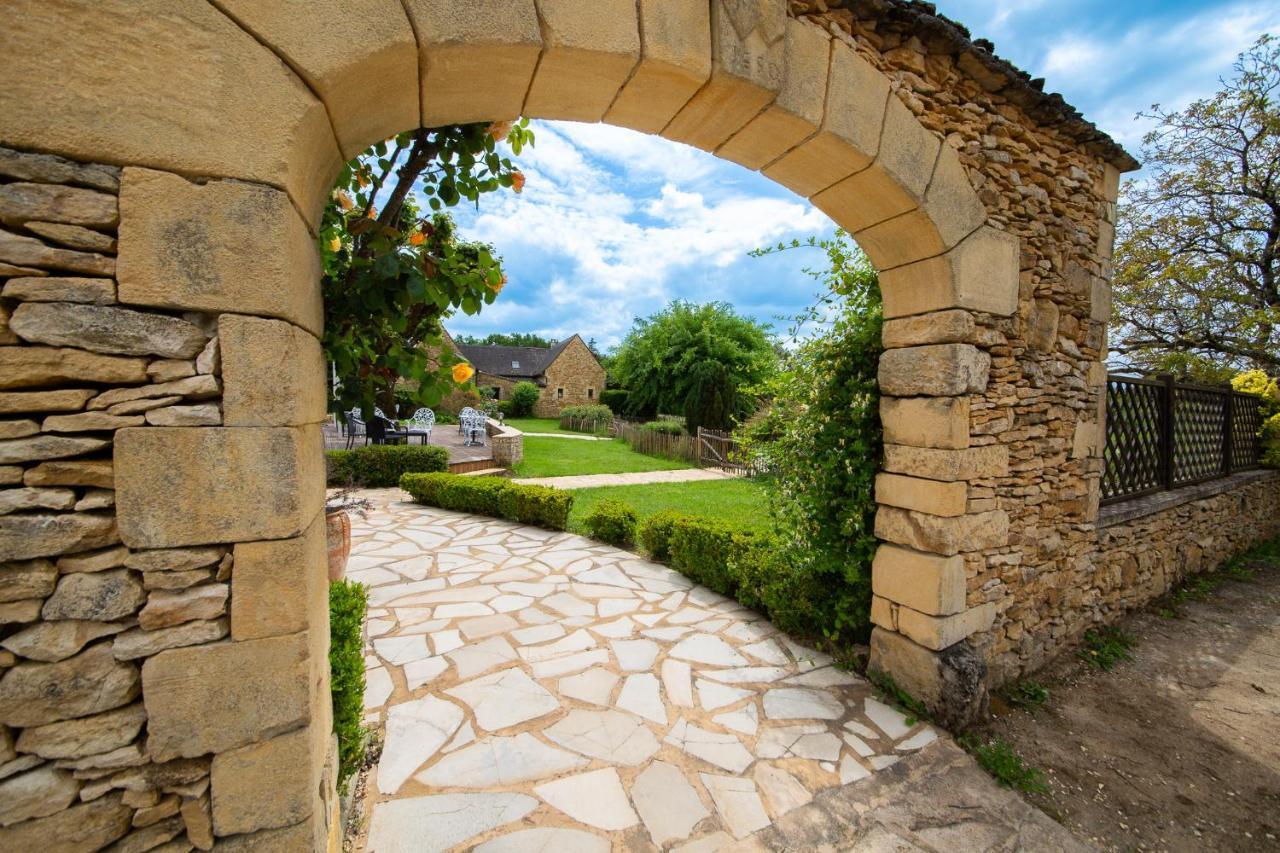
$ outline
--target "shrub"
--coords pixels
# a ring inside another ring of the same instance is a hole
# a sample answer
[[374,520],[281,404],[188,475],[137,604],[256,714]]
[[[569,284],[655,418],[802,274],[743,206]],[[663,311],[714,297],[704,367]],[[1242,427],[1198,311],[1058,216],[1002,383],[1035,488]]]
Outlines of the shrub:
[[410,473],[442,472],[448,470],[449,454],[447,448],[428,445],[370,445],[349,450],[327,451],[327,483],[332,486],[355,485],[374,488],[396,486],[403,474]]
[[412,496],[415,502],[444,509],[502,518],[555,530],[565,530],[574,498],[571,492],[540,486],[514,484],[505,479],[490,477],[471,477],[449,474],[434,473],[430,474],[405,474],[399,485]]
[[601,404],[606,406],[613,412],[623,412],[627,411],[627,405],[629,397],[629,392],[624,389],[605,389],[600,392],[599,400]]
[[1263,446],[1262,464],[1269,467],[1280,468],[1280,414],[1276,414],[1265,421],[1261,434]]
[[645,549],[654,560],[660,562],[666,562],[670,560],[669,543],[674,527],[684,516],[674,510],[664,510],[653,514],[639,524],[638,537]]
[[541,391],[536,384],[526,381],[515,383],[511,395],[511,415],[515,417],[527,417],[533,414],[534,409],[541,396]]
[[510,418],[514,416],[514,401],[510,400],[499,400],[497,403],[498,412],[506,418]]
[[683,427],[679,422],[670,420],[647,421],[638,428],[643,431],[668,435],[677,436],[683,435],[685,431]]
[[329,652],[334,729],[337,736],[340,763],[337,784],[340,791],[364,761],[368,733],[362,723],[365,682],[363,627],[367,606],[367,588],[361,583],[345,580],[330,584],[329,595],[331,644]]
[[615,500],[606,499],[599,502],[583,519],[583,524],[591,536],[602,541],[621,547],[629,547],[635,540],[637,521],[637,515],[629,505]]
[[570,429],[583,432],[596,432],[605,429],[612,423],[613,413],[608,406],[601,404],[579,405],[566,407],[560,411],[560,428],[565,429]]

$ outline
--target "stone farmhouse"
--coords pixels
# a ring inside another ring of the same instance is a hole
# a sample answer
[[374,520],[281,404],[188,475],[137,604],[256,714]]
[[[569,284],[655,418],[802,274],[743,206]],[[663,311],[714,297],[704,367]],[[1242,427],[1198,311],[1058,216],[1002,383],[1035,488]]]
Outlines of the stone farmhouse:
[[488,386],[496,389],[498,400],[509,399],[515,384],[527,380],[539,386],[542,392],[533,412],[537,417],[557,417],[565,406],[597,403],[606,381],[606,370],[579,335],[575,334],[549,348],[484,345],[459,345],[450,340],[460,357],[468,361],[476,371],[475,382],[480,387]]

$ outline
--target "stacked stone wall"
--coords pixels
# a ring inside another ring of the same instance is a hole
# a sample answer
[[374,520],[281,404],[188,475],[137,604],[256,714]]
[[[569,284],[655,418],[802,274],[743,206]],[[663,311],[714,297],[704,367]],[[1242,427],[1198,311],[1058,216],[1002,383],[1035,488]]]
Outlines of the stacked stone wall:
[[[140,482],[126,495],[123,479],[132,475],[126,444],[163,459],[180,442],[231,431],[222,427],[268,415],[282,404],[257,383],[224,378],[260,369],[244,353],[274,340],[258,357],[291,358],[277,320],[129,304],[124,272],[117,276],[122,169],[0,148],[0,850],[97,849],[115,843],[123,850],[212,848],[216,835],[231,843],[270,829],[285,850],[312,846],[308,815],[321,808],[319,779],[281,785],[271,769],[294,774],[317,762],[298,761],[312,717],[327,722],[327,708],[314,708],[305,664],[318,650],[304,648],[306,633],[272,641],[295,644],[278,655],[238,656],[239,638],[274,637],[306,628],[296,614],[309,587],[290,572],[291,560],[278,543],[242,544],[193,528],[192,547],[153,547],[158,531],[117,522],[117,504],[160,505],[181,528],[196,505],[254,498],[235,493],[234,474],[209,455],[213,480],[233,481],[223,494],[195,484],[194,502],[183,498],[184,483]],[[219,656],[235,669],[226,676],[251,686],[255,668],[275,666],[269,692],[246,689],[228,696],[214,666]],[[201,717],[235,709],[210,726],[221,742],[205,742]],[[267,503],[253,510],[270,515],[279,508]],[[173,250],[181,254],[183,235],[175,232]],[[287,388],[279,396],[294,398],[301,389]],[[321,550],[324,536],[310,534]]]

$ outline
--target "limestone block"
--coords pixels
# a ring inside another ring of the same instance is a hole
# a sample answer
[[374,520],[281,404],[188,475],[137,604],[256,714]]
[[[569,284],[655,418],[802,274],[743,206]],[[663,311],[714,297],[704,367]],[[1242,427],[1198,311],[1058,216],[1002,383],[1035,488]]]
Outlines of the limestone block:
[[28,462],[51,459],[56,459],[85,454],[100,450],[110,445],[110,439],[83,437],[67,437],[48,435],[38,435],[25,438],[0,441],[0,463]]
[[202,374],[209,374],[220,375],[221,371],[220,340],[216,335],[208,341],[205,347],[195,360],[196,372]]
[[354,158],[370,144],[419,126],[418,47],[402,5],[394,0],[277,0],[268,4],[255,0],[223,0],[218,6],[283,57],[290,66],[324,102],[345,159]]
[[326,845],[323,821],[314,816],[290,827],[268,830],[217,839],[219,853],[275,853],[275,851],[299,851],[333,849]]
[[971,312],[959,308],[915,316],[888,320],[883,327],[882,340],[886,349],[941,343],[974,343],[977,339],[976,320]]
[[74,573],[63,576],[42,609],[42,617],[47,620],[67,619],[97,621],[113,621],[132,616],[148,598],[140,581],[125,568],[94,573]]
[[6,638],[0,645],[20,656],[33,660],[52,662],[63,660],[77,653],[89,642],[100,637],[114,634],[124,630],[127,626],[121,623],[112,623],[70,620],[48,622],[38,622]]
[[967,485],[961,482],[950,483],[895,474],[883,473],[877,475],[875,486],[875,496],[878,503],[946,517],[961,516],[967,511]]
[[1109,322],[1112,318],[1112,289],[1111,284],[1107,279],[1095,276],[1092,280],[1090,304],[1090,319],[1099,322]]
[[1007,476],[1009,469],[1009,453],[1006,445],[992,445],[962,449],[942,449],[886,444],[884,448],[884,471],[944,481],[987,479]]
[[606,123],[654,134],[661,132],[672,118],[708,79],[711,69],[710,8],[708,3],[690,3],[685,0],[639,0],[641,51],[640,61],[605,116]]
[[[47,560],[31,560],[0,565],[0,601],[6,602],[46,597],[52,593],[57,583],[58,571],[55,565]],[[10,637],[3,642],[8,643]]]
[[99,353],[118,355],[155,355],[166,358],[192,358],[204,348],[208,338],[199,327],[180,318],[108,306],[68,303],[23,303],[14,311],[10,323],[12,330],[27,342],[56,346],[73,346]]
[[14,485],[21,484],[23,475],[23,470],[20,466],[14,465],[0,465],[0,484],[7,485]]
[[[342,160],[324,106],[279,58],[210,3],[185,0],[71,0],[53,15],[42,0],[5,3],[0,12],[0,31],[6,32],[8,86],[0,94],[0,126],[4,126],[6,143],[18,148],[54,151],[85,161],[132,163],[189,174],[239,178],[287,188],[302,209],[317,217]],[[122,203],[120,216],[127,226],[128,214]]]
[[0,682],[0,724],[21,727],[36,726],[98,713],[125,705],[137,697],[139,688],[138,672],[134,666],[116,661],[111,654],[109,643],[97,643],[76,656],[54,663],[21,663],[6,672]]
[[141,416],[120,416],[98,411],[66,415],[55,415],[44,418],[42,429],[48,433],[71,433],[93,431],[112,431],[126,427],[141,426],[146,420]]
[[191,360],[179,360],[165,359],[151,362],[147,369],[147,376],[154,382],[163,383],[190,377],[196,374],[195,363]]
[[191,621],[176,626],[151,630],[135,628],[117,636],[113,642],[113,655],[119,660],[132,660],[152,656],[164,650],[211,643],[227,636],[229,628],[226,618]]
[[[108,384],[132,384],[146,381],[146,359],[96,354],[77,349],[33,346],[0,346],[0,389],[27,388],[70,382],[94,382]],[[47,393],[70,395],[71,391]],[[76,390],[75,395],[84,393]]]
[[838,40],[833,40],[824,119],[820,131],[764,170],[766,175],[803,196],[810,197],[871,165],[879,149],[886,106],[890,93],[888,80],[851,47]]
[[48,509],[53,510],[66,510],[74,508],[77,501],[75,492],[69,489],[47,488],[21,488],[0,490],[0,515],[26,510]]
[[1101,458],[1106,442],[1104,425],[1097,422],[1083,421],[1077,422],[1073,435],[1072,459],[1091,458]]
[[116,437],[117,516],[123,541],[132,548],[155,548],[296,536],[320,509],[323,501],[323,461],[319,428],[181,428],[147,427],[121,430]]
[[988,354],[969,344],[939,344],[888,350],[881,356],[878,369],[878,382],[882,394],[901,397],[918,396],[953,396],[984,391],[988,380],[991,360]]
[[145,417],[146,423],[155,426],[179,427],[214,426],[222,425],[222,412],[216,404],[207,404],[184,406],[171,406],[147,411]]
[[[404,5],[419,41],[422,107],[420,116],[423,126],[516,119],[520,114],[543,45],[534,0],[469,0],[463,4],[452,0],[405,0]],[[485,80],[487,85],[477,86],[477,80]]]
[[138,615],[139,627],[149,631],[170,627],[194,620],[212,620],[225,613],[229,589],[228,585],[215,583],[195,586],[179,590],[154,590],[146,599],[146,605]]
[[127,567],[147,573],[165,571],[186,571],[213,566],[218,563],[226,552],[222,547],[202,547],[200,548],[184,548],[149,550],[128,555],[124,562]]
[[1025,336],[1027,345],[1034,350],[1050,354],[1056,350],[1060,312],[1058,305],[1051,300],[1043,299],[1036,299],[1028,303]]
[[[19,339],[9,328],[10,308],[3,303],[0,303],[0,345],[6,345],[19,343]],[[34,275],[43,271],[31,270],[21,274],[26,275]],[[8,265],[0,264],[0,272],[3,272]],[[14,270],[17,268],[8,268]]]
[[24,480],[27,486],[84,486],[102,488],[114,488],[114,468],[111,460],[93,459],[44,462],[26,471]]
[[949,556],[964,552],[976,552],[1007,545],[1009,537],[1009,517],[1004,511],[997,510],[949,518],[888,506],[881,505],[876,513],[875,533],[878,538],[918,550]]
[[223,315],[218,322],[222,365],[224,423],[228,426],[288,426],[319,423],[326,415],[328,383],[325,363],[319,340],[302,329],[283,322],[236,315]]
[[16,624],[26,624],[38,620],[42,599],[28,599],[20,601],[0,603],[0,625],[6,626]]
[[75,277],[21,277],[10,279],[6,282],[0,295],[8,298],[31,302],[70,302],[100,305],[107,305],[115,302],[115,283],[112,279]]
[[29,771],[12,776],[0,782],[0,826],[8,826],[30,819],[48,816],[64,809],[76,800],[80,787],[71,774],[52,765],[46,764]]
[[101,754],[126,746],[134,741],[146,719],[145,710],[140,702],[96,715],[23,729],[18,736],[16,746],[20,752],[34,754],[46,759],[71,759]]
[[94,572],[123,565],[128,557],[130,552],[123,545],[110,548],[58,558],[57,564],[59,571],[65,574],[79,572]]
[[214,568],[182,571],[151,572],[143,575],[143,587],[148,590],[181,590],[216,579]]
[[187,830],[187,838],[198,850],[210,850],[213,846],[212,820],[210,803],[208,795],[204,794],[196,797],[185,797],[180,808],[180,812]]
[[760,169],[782,156],[815,132],[823,120],[831,51],[831,37],[820,27],[804,19],[787,18],[786,25],[782,86],[774,102],[739,131],[716,152],[718,156],[731,160],[751,169]]
[[39,240],[0,229],[0,262],[10,265],[17,265],[21,275],[34,275],[26,268],[44,268],[88,275],[110,277],[115,274],[116,266],[115,259],[103,255],[69,250],[50,246]]
[[972,635],[989,629],[994,622],[995,604],[989,603],[952,615],[940,617],[924,614],[907,607],[892,603],[883,598],[874,597],[872,608],[872,620],[875,625],[895,631],[926,648],[937,651],[947,648]]
[[213,758],[211,776],[211,795],[213,826],[216,837],[290,826],[308,817],[316,803],[326,737],[310,725],[293,732],[217,755]]
[[90,401],[88,409],[92,411],[114,408],[124,403],[147,399],[167,398],[173,396],[188,397],[194,399],[205,399],[219,396],[221,392],[221,385],[217,377],[209,375],[199,375],[173,381],[130,388],[115,388],[101,393]]
[[964,449],[970,445],[970,399],[966,397],[938,397],[904,398],[882,397],[879,405],[885,443],[925,448]]
[[57,223],[30,221],[25,226],[27,230],[51,241],[73,249],[111,254],[115,254],[116,242],[114,237],[94,230],[76,225]]
[[0,560],[21,560],[80,552],[113,545],[120,541],[115,520],[110,514],[85,512],[56,514],[18,514],[0,517]]
[[601,120],[640,58],[640,42],[636,0],[599,0],[587,5],[574,0],[536,0],[544,43],[543,52],[525,102],[524,113],[531,117],[595,122]]
[[986,707],[986,666],[981,656],[964,642],[939,652],[928,649],[900,634],[877,626],[872,633],[869,668],[873,671],[884,672],[892,676],[896,684],[914,698],[924,703],[942,724],[959,731],[982,715]]
[[0,185],[0,222],[13,226],[22,226],[33,220],[113,229],[119,222],[116,195],[58,184],[14,182]]
[[97,390],[81,389],[62,390],[42,392],[22,392],[0,393],[0,414],[6,414],[53,411],[79,411],[86,401],[97,394]]
[[964,308],[1005,316],[1011,316],[1017,307],[1020,253],[1020,242],[1017,237],[989,226],[983,226],[943,255],[892,269],[882,270],[881,277],[886,319],[954,308]]
[[231,618],[233,638],[238,641],[295,633],[321,623],[327,604],[326,543],[324,515],[318,514],[303,536],[294,539],[236,544],[234,554],[234,571],[232,577]]
[[678,113],[662,133],[666,138],[714,151],[772,101],[782,86],[787,13],[784,0],[711,0],[712,71],[709,80]]
[[78,185],[114,193],[118,191],[119,167],[96,164],[84,164],[53,155],[17,151],[7,148],[0,148],[0,173],[13,179],[41,183]]
[[226,752],[306,723],[311,705],[307,634],[297,634],[284,637],[181,648],[162,652],[144,662],[142,677],[144,700],[148,716],[148,751],[156,761]]
[[872,569],[873,594],[897,604],[901,604],[925,614],[943,616],[958,613],[965,609],[966,587],[963,558],[958,555],[945,557],[883,543],[877,550]]
[[323,328],[323,311],[319,291],[319,254],[306,226],[285,193],[267,186],[223,179],[196,183],[179,176],[145,169],[127,168],[123,174],[120,200],[122,219],[119,233],[118,298],[123,303],[189,310],[244,312],[284,318],[319,336]]

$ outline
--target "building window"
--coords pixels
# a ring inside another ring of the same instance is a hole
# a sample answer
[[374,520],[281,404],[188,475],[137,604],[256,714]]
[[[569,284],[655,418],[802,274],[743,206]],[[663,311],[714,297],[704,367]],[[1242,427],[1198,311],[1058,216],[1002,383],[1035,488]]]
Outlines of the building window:
[[515,360],[514,359],[511,363],[511,368],[516,369],[520,368],[520,362]]
[[564,396],[564,388],[557,388],[557,400],[563,400]]
[[587,390],[587,398],[589,399],[593,399],[593,390],[595,389],[589,388]]

